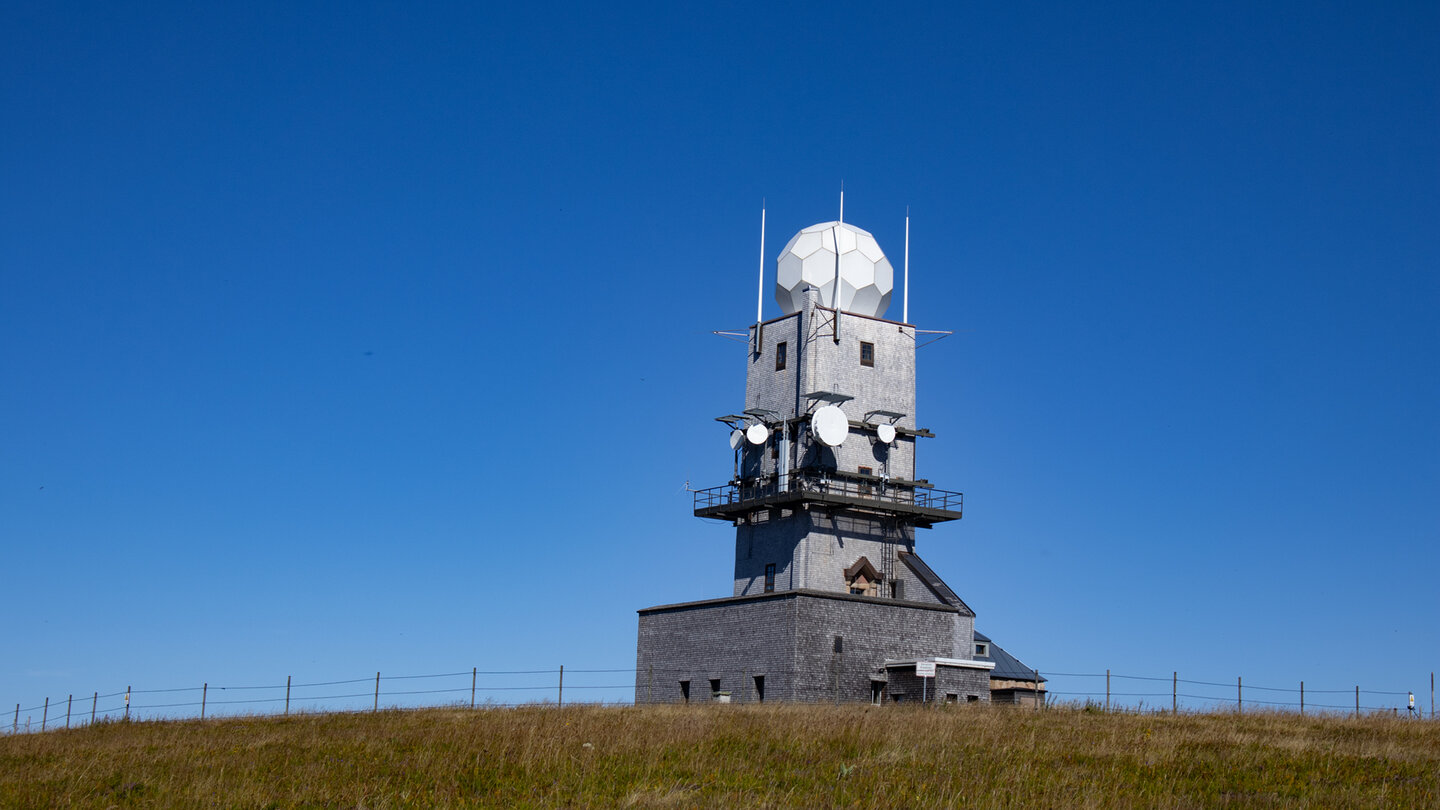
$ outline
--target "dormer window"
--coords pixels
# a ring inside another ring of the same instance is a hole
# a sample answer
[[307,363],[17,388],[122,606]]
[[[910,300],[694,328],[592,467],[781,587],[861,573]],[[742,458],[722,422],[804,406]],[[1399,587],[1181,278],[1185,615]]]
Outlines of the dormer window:
[[848,592],[853,595],[869,596],[873,597],[879,595],[879,585],[882,577],[866,557],[862,557],[851,566],[845,570],[844,574]]
[[988,657],[989,655],[989,644],[982,642],[975,642],[975,656]]

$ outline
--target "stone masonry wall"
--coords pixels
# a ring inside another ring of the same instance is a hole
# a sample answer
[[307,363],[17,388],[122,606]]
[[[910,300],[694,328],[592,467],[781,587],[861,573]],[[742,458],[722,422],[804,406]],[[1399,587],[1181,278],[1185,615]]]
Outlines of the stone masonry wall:
[[765,700],[800,701],[869,700],[872,680],[888,659],[953,656],[954,622],[962,617],[952,608],[816,592],[792,591],[753,597],[731,598],[651,608],[640,611],[637,653],[636,703],[680,701],[679,681],[689,680],[691,702],[710,700],[710,679],[719,678],[721,689],[732,691],[732,702],[755,701],[753,676],[764,675]]

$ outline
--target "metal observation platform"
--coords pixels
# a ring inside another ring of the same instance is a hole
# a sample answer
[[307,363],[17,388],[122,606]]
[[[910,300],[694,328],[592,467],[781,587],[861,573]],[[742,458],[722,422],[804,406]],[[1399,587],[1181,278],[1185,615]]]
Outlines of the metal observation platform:
[[911,518],[915,525],[928,528],[931,524],[961,519],[963,510],[963,493],[934,489],[923,482],[899,482],[870,477],[853,477],[833,471],[805,470],[774,478],[745,481],[694,491],[694,513],[697,517],[730,520],[742,519],[755,510],[773,507],[797,507],[812,505],[849,508]]

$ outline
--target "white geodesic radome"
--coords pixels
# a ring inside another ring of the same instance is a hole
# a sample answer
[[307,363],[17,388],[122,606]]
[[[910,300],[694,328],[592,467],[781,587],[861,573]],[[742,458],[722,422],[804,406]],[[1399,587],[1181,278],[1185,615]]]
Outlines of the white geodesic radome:
[[[816,287],[819,291],[821,305],[861,315],[880,317],[888,307],[893,289],[893,268],[871,233],[847,223],[834,221],[809,226],[798,233],[789,241],[777,260],[775,296],[784,313],[791,314],[802,309],[805,287]],[[839,293],[836,301],[837,253]]]

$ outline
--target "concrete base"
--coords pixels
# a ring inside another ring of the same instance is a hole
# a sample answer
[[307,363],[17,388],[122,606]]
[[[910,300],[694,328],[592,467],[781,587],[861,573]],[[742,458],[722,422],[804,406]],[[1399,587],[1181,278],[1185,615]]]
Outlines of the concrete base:
[[[919,700],[921,689],[914,675],[914,660],[923,659],[942,661],[930,686],[945,680],[938,692],[940,701],[953,692],[959,701],[989,700],[988,667],[994,664],[957,658],[957,625],[968,629],[973,619],[952,606],[809,590],[795,590],[645,608],[639,612],[635,703],[711,702],[716,692],[729,692],[733,703],[772,701],[880,701],[890,699]],[[898,662],[910,661],[908,673]],[[896,688],[886,686],[893,677]]]

